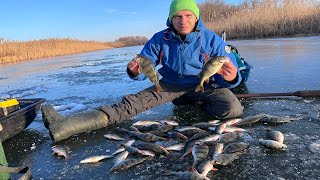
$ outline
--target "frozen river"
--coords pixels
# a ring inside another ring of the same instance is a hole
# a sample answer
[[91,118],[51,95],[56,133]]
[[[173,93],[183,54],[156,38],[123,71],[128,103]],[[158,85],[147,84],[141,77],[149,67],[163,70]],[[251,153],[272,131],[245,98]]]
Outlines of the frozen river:
[[[137,92],[152,85],[150,81],[134,81],[127,77],[126,70],[127,62],[140,52],[142,46],[136,46],[44,59],[6,65],[0,65],[0,100],[13,97],[20,98],[44,98],[50,103],[61,113],[65,115],[107,104],[119,102],[124,95]],[[209,173],[208,177],[212,179],[320,179],[320,98],[285,97],[287,98],[280,98],[241,99],[245,108],[243,117],[263,113],[280,116],[290,116],[301,117],[301,120],[274,126],[263,124],[257,124],[245,128],[251,131],[241,138],[250,144],[248,153],[228,166],[220,167],[218,171]],[[108,128],[75,136],[58,144],[70,146],[70,159],[66,160],[51,155],[51,148],[52,144],[47,131],[43,126],[40,114],[27,130],[11,139],[4,142],[8,163],[12,166],[25,165],[30,166],[34,179],[145,179],[159,173],[158,179],[163,179],[161,173],[172,170],[179,171],[186,170],[188,162],[192,162],[192,156],[185,160],[162,158],[158,158],[144,163],[127,171],[113,174],[107,173],[112,166],[111,161],[104,161],[95,165],[87,165],[79,164],[79,161],[91,155],[107,154],[117,149],[118,142],[108,141],[102,136],[108,132],[112,132],[116,126],[127,126],[137,120],[158,120],[175,117],[188,120],[201,120],[204,113],[194,108],[186,107],[175,107],[172,103],[168,103],[138,115],[131,120]],[[292,92],[300,90],[320,90],[320,36],[313,37],[231,41],[229,43],[237,47],[240,53],[254,68],[248,80],[241,90],[250,93],[283,92]],[[257,140],[265,135],[263,129],[267,127],[283,132],[285,136],[285,143],[289,148],[282,152],[267,150],[258,144]]]

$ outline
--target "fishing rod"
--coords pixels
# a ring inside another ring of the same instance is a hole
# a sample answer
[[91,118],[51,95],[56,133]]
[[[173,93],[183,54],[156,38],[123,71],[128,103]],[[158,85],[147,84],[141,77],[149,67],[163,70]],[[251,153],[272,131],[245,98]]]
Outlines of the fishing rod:
[[246,94],[236,94],[234,95],[238,98],[247,98],[264,97],[270,97],[285,96],[289,96],[306,97],[320,97],[320,90],[306,90],[302,91],[299,91],[283,93],[264,93]]

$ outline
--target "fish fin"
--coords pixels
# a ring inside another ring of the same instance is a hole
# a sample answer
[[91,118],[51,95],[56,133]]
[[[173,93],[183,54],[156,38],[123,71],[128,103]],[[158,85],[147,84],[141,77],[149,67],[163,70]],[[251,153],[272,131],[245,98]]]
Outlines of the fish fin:
[[218,169],[214,167],[213,166],[211,170],[215,171],[219,170]]
[[186,169],[186,171],[191,172],[192,172],[194,167],[192,166],[188,166]]
[[195,90],[195,92],[198,92],[200,90],[200,86],[198,84]]
[[204,86],[201,86],[201,90],[203,94],[204,92]]
[[158,83],[154,85],[156,86],[156,92],[160,93],[158,92],[164,92],[163,88],[161,87],[159,83]]
[[265,128],[265,131],[271,131],[271,128]]
[[215,165],[216,163],[216,161],[215,160],[211,160],[210,163],[210,164]]
[[223,72],[222,68],[220,68],[217,73],[220,74],[224,73]]
[[204,81],[208,84],[210,80],[210,78],[208,78]]
[[180,159],[184,159],[185,157],[185,156],[189,155],[192,151],[192,149],[189,150],[183,154],[180,158]]
[[195,90],[195,92],[197,92],[201,90],[203,93],[204,89],[203,85],[199,84],[199,86],[198,84]]
[[61,156],[65,158],[66,159],[68,159],[68,155],[62,153],[58,153],[58,156]]
[[199,174],[198,170],[193,166],[188,168],[189,171],[194,173]]
[[67,152],[70,152],[71,148],[68,146],[64,146]]

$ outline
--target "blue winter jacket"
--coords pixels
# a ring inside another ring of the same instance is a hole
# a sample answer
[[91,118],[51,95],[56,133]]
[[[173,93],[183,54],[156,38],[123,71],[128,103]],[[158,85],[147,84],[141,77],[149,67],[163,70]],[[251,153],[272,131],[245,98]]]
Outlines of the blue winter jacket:
[[[157,33],[146,43],[140,54],[147,57],[153,62],[155,66],[160,64],[163,66],[158,69],[158,71],[162,77],[161,81],[162,81],[184,87],[194,87],[198,84],[200,80],[197,75],[200,73],[204,63],[208,58],[216,56],[228,56],[235,66],[238,67],[235,57],[221,37],[206,28],[200,18],[195,31],[188,34],[183,42],[180,37],[180,36],[174,33],[172,26],[169,20],[167,20],[167,24],[168,28]],[[233,88],[239,85],[242,79],[238,69],[238,75],[237,82],[230,84],[225,81],[220,74],[216,74],[210,78],[210,83],[217,87]],[[142,80],[147,77],[142,73],[136,77],[130,77],[136,80]]]

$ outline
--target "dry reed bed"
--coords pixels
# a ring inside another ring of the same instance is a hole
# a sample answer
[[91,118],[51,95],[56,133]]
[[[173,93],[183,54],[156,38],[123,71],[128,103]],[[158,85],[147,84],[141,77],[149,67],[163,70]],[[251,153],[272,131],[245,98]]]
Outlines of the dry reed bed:
[[219,34],[226,30],[229,39],[248,38],[261,38],[272,37],[287,36],[299,34],[316,34],[320,33],[320,3],[313,0],[282,0],[281,6],[274,1],[267,1],[255,6],[244,6],[235,11],[220,18],[216,18],[213,22],[206,22],[206,26]]
[[25,42],[18,41],[0,40],[0,64],[19,62],[20,61],[36,59],[64,55],[73,54],[92,51],[107,49],[118,47],[122,47],[128,45],[124,42],[113,42],[105,43],[93,41],[83,41],[72,39],[66,38],[62,39],[56,38],[49,39],[45,39],[29,41]]

